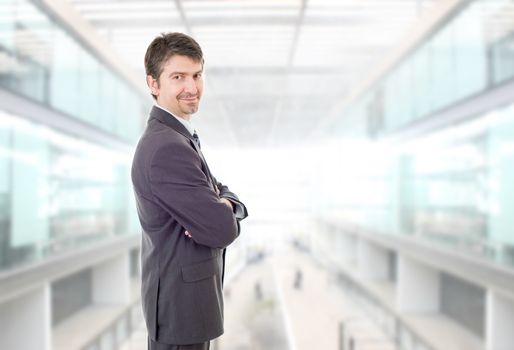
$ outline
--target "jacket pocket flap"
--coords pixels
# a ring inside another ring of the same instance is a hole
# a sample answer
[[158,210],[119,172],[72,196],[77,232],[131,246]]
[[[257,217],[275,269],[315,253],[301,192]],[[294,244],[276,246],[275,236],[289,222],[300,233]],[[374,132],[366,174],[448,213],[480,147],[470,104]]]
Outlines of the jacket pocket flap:
[[182,277],[185,282],[193,282],[208,278],[217,274],[221,273],[220,263],[218,261],[220,257],[216,257],[205,261],[186,266],[182,266]]

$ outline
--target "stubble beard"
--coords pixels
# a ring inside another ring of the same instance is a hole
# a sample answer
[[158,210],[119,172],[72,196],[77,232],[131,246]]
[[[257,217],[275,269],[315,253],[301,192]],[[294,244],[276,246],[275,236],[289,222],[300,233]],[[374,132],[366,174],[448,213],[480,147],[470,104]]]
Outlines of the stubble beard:
[[198,110],[199,104],[199,100],[198,102],[194,102],[186,103],[185,104],[181,109],[184,114],[191,115],[197,112]]
[[[199,106],[200,98],[199,94],[195,95],[191,95],[187,94],[186,95],[178,96],[178,100],[180,108],[184,114],[191,115],[197,112]],[[196,101],[194,102],[190,102],[182,100],[182,98],[189,98],[193,97],[194,96],[196,97]]]

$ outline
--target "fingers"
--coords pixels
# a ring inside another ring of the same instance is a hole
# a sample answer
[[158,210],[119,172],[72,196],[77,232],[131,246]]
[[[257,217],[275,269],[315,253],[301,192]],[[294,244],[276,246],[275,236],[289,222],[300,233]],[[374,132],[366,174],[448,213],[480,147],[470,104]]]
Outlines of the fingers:
[[220,201],[226,205],[226,206],[232,210],[233,210],[233,206],[231,202],[225,198],[220,198]]
[[192,236],[186,229],[184,233],[187,237],[192,238]]

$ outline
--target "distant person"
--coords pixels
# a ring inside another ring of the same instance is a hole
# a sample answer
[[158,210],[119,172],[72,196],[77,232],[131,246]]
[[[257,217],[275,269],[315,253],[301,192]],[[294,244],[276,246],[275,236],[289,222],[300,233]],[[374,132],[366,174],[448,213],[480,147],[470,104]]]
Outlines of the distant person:
[[300,268],[297,268],[295,274],[294,282],[293,284],[294,288],[298,290],[302,289],[303,279],[303,274]]
[[139,218],[143,229],[141,252],[142,274],[142,305],[148,332],[148,350],[209,349],[210,341],[223,333],[223,306],[222,287],[225,263],[225,248],[238,237],[240,230],[239,221],[247,217],[247,211],[236,195],[214,178],[201,152],[199,139],[191,122],[192,115],[197,112],[203,89],[203,69],[204,61],[201,48],[194,39],[182,33],[166,33],[155,38],[149,46],[145,56],[146,82],[155,101],[145,130],[137,146],[132,166],[132,178],[137,204]]
[[255,298],[258,300],[262,300],[263,296],[263,293],[261,284],[259,280],[257,280],[254,285]]

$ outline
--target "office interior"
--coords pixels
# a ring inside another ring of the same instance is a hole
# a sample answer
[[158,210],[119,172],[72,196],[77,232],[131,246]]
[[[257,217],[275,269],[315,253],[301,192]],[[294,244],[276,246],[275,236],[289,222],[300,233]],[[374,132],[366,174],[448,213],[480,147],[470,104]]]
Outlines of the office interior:
[[228,249],[225,287],[225,334],[210,343],[215,350],[514,350],[514,1],[507,0],[0,0],[0,350],[144,350],[148,341],[140,304],[140,229],[130,177],[132,154],[154,103],[146,86],[143,59],[148,43],[162,32],[179,31],[193,36],[204,50],[205,90],[199,112],[191,119],[202,140],[202,149],[213,173],[243,199],[251,215],[242,223],[241,235]]

